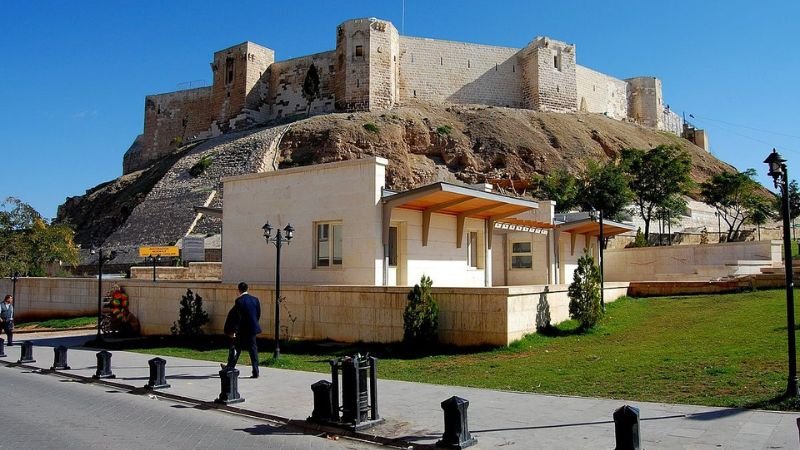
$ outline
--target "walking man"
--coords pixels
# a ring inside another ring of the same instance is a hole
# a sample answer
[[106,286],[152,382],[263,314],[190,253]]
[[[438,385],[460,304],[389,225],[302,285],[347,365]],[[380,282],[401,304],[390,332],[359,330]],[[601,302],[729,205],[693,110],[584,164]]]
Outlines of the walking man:
[[7,346],[13,346],[14,313],[13,304],[13,295],[6,295],[2,304],[0,302],[0,324],[2,325],[2,329],[5,333],[7,337]]
[[252,367],[252,374],[250,378],[259,378],[259,363],[256,336],[262,331],[259,324],[261,312],[259,299],[253,296],[248,293],[248,285],[242,282],[237,286],[240,294],[235,301],[234,308],[238,314],[238,326],[235,331],[234,338],[234,345],[229,353],[228,364],[222,368],[235,368],[239,357],[243,349],[246,348],[250,356]]

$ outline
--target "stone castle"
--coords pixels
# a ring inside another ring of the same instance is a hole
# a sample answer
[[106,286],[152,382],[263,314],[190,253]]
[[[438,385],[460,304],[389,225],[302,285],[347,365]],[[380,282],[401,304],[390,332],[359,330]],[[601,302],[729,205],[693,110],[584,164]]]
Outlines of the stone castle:
[[[211,86],[149,96],[145,100],[144,130],[124,156],[123,171],[127,173],[145,168],[181,144],[260,124],[306,114],[385,109],[412,102],[481,104],[543,111],[600,113],[614,119],[631,121],[644,126],[686,135],[688,130],[696,144],[705,146],[703,131],[684,126],[682,119],[664,104],[660,79],[649,76],[621,80],[576,64],[576,46],[539,36],[522,49],[402,36],[390,21],[368,18],[345,21],[336,28],[336,49],[282,61],[275,61],[274,51],[251,42],[247,42],[216,52],[212,64],[213,82]],[[309,106],[302,93],[304,80],[312,63],[318,69],[320,94]]]

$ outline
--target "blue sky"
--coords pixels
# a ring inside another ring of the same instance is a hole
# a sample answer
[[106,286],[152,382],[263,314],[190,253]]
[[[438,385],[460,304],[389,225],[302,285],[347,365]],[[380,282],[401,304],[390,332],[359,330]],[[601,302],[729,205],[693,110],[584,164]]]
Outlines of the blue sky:
[[344,1],[169,1],[39,1],[6,0],[0,15],[0,46],[4,63],[0,64],[0,145],[3,171],[0,180],[0,197],[13,196],[31,204],[46,217],[55,217],[57,207],[69,196],[80,195],[93,186],[121,175],[122,156],[142,128],[144,96],[211,82],[209,63],[214,51],[248,40],[274,49],[278,60],[335,48],[335,25],[354,17],[378,17],[392,21],[402,34],[521,48],[539,34],[576,44],[578,63],[619,78],[652,75],[663,80],[665,100],[675,112],[695,115],[695,123],[709,132],[713,154],[740,169],[756,168],[761,182],[771,188],[763,160],[775,146],[788,161],[791,178],[800,178],[800,127],[796,111],[800,103],[797,81],[800,76],[800,38],[794,25],[800,17],[799,1],[686,1],[658,2],[628,1],[442,1],[406,0],[404,22],[402,0]]

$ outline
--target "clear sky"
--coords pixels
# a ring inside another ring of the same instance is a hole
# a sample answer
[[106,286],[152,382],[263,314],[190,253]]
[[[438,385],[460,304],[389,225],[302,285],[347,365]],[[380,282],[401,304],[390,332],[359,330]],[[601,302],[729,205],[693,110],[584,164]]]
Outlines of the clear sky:
[[335,26],[350,18],[376,17],[392,21],[401,34],[521,48],[539,34],[576,44],[579,64],[619,78],[649,75],[660,77],[666,102],[674,112],[695,115],[694,124],[709,131],[712,153],[741,170],[755,167],[762,183],[772,188],[763,160],[775,146],[788,161],[790,176],[800,178],[800,124],[796,110],[800,104],[800,39],[796,25],[800,17],[800,1],[709,0],[650,2],[646,1],[420,0],[403,0],[187,1],[42,1],[5,0],[0,11],[0,102],[0,146],[2,158],[0,197],[15,196],[32,205],[46,217],[54,217],[58,205],[96,185],[121,175],[123,154],[143,127],[144,96],[211,84],[210,62],[214,51],[249,40],[275,50],[277,61],[335,48]]

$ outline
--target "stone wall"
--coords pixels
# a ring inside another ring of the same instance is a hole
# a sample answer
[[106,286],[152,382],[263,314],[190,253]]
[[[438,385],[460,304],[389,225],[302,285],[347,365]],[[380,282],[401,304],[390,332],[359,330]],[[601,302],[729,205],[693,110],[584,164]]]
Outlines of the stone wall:
[[274,51],[251,42],[246,42],[214,53],[214,60],[211,64],[213,75],[213,90],[211,102],[208,106],[213,113],[215,124],[222,131],[228,131],[231,120],[235,118],[245,109],[256,109],[263,101],[268,88],[260,82],[268,68],[274,61]]
[[577,110],[576,61],[575,46],[540,36],[520,51],[520,60],[523,68],[522,91],[522,101],[525,108],[541,111],[566,112],[573,112]]
[[335,79],[336,75],[335,62],[335,51],[330,51],[279,62],[272,64],[268,72],[269,79],[268,83],[269,89],[265,104],[261,107],[268,109],[268,118],[273,119],[306,114],[309,105],[303,95],[303,85],[310,66],[314,64],[317,69],[320,80],[320,96],[311,103],[310,114],[326,113],[335,111]]
[[[333,340],[347,342],[399,342],[403,335],[403,314],[409,287],[339,286],[300,286],[282,285],[281,290],[282,298],[281,337],[291,339]],[[501,288],[433,288],[432,292],[440,307],[439,334],[441,342],[463,346],[486,344],[503,346],[536,331],[536,313],[543,299],[548,303],[553,325],[566,319],[568,308],[566,285]],[[178,319],[181,298],[188,288],[203,298],[203,304],[211,319],[205,330],[213,334],[221,334],[226,316],[237,295],[236,285],[202,281],[153,283],[145,280],[105,280],[103,286],[104,292],[110,290],[115,282],[123,287],[129,296],[131,312],[138,317],[143,335],[169,335],[172,323]],[[97,313],[97,280],[89,278],[24,278],[17,283],[18,319],[93,315]],[[274,286],[251,285],[249,292],[261,299],[263,337],[270,337],[274,328]],[[627,283],[607,284],[606,297],[608,303],[625,294]],[[10,280],[1,279],[0,288],[10,293]]]
[[520,80],[520,70],[516,56],[519,49],[403,36],[400,40],[400,101],[422,100],[437,103],[471,103],[513,107],[521,107]]
[[578,111],[584,112],[605,114],[609,117],[622,121],[628,117],[628,98],[627,94],[628,84],[624,81],[609,76],[582,66],[576,65]]

